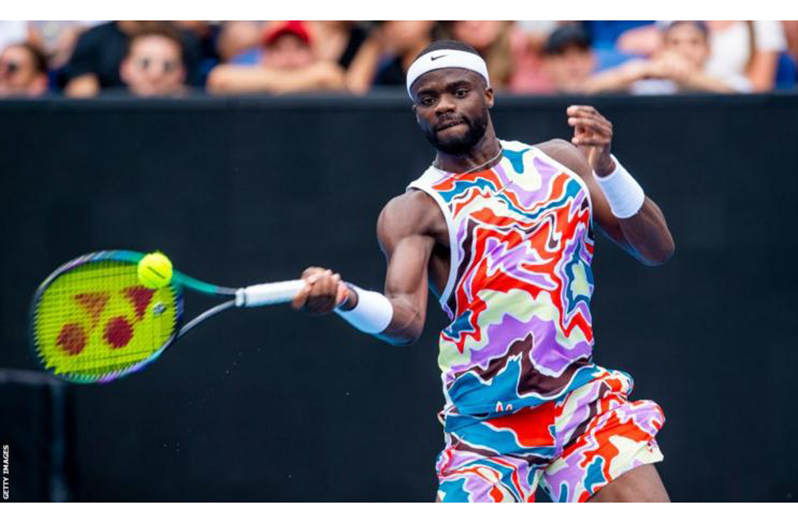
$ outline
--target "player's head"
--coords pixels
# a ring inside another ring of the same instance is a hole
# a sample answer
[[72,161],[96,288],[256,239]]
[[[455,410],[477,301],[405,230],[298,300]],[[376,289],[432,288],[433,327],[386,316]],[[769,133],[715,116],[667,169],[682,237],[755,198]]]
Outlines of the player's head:
[[407,79],[407,90],[414,102],[413,109],[424,135],[438,150],[448,154],[461,155],[471,150],[482,138],[491,122],[489,112],[494,102],[493,94],[485,62],[471,46],[457,41],[446,40],[435,42],[421,52],[408,70]]

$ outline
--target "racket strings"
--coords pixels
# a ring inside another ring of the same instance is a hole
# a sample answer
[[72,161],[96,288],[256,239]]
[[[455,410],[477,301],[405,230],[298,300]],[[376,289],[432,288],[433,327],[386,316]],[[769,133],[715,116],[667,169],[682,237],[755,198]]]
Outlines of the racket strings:
[[79,265],[59,275],[43,290],[34,311],[35,347],[46,368],[75,381],[97,381],[133,371],[157,357],[174,334],[179,316],[181,303],[179,296],[171,286],[155,289],[144,288],[139,282],[135,264],[125,262],[102,260]]

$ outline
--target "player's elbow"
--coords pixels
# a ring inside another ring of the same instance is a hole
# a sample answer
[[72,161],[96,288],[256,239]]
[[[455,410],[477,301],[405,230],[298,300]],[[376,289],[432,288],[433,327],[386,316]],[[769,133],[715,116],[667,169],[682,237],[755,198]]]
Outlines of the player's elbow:
[[392,345],[398,347],[404,347],[414,345],[418,340],[421,336],[415,336],[411,337],[397,337],[387,338],[384,340]]
[[420,325],[413,324],[401,329],[390,329],[390,331],[385,331],[381,337],[384,340],[394,346],[410,346],[415,344],[420,339],[422,332],[423,324]]
[[644,256],[640,256],[640,261],[646,265],[652,267],[654,267],[663,265],[672,259],[675,253],[675,244],[670,236],[663,244],[656,249],[649,252]]
[[423,331],[424,319],[419,311],[415,311],[411,318],[406,322],[394,322],[384,331],[380,337],[392,345],[397,346],[409,346],[415,344],[419,339]]

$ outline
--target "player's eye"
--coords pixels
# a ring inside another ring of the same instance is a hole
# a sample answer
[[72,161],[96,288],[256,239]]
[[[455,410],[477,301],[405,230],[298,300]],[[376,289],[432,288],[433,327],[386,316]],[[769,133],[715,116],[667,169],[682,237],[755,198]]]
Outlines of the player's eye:
[[468,89],[463,88],[455,90],[455,95],[459,98],[463,98],[467,96],[469,92]]
[[139,65],[142,70],[148,70],[150,66],[150,59],[146,58],[139,60]]
[[425,96],[420,99],[420,104],[427,107],[431,106],[434,102],[434,98],[429,96]]

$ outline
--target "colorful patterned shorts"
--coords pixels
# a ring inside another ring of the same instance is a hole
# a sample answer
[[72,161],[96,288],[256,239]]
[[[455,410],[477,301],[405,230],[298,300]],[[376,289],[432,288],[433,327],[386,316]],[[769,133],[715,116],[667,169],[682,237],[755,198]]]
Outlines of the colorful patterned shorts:
[[627,397],[633,389],[632,377],[623,372],[600,369],[600,374],[592,381],[572,391],[559,399],[534,408],[523,408],[512,414],[480,420],[445,433],[447,447],[439,455],[436,466],[439,480],[438,496],[442,501],[466,502],[534,501],[536,489],[541,485],[553,501],[585,501],[614,479],[637,466],[662,461],[663,457],[654,438],[665,422],[664,413],[657,404],[649,400],[629,401]]

